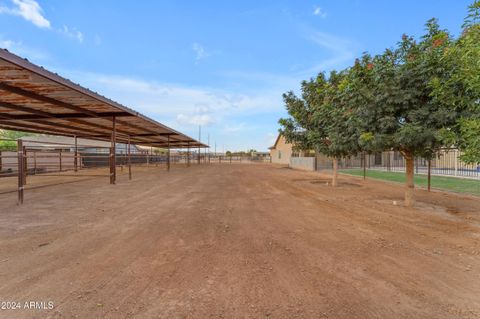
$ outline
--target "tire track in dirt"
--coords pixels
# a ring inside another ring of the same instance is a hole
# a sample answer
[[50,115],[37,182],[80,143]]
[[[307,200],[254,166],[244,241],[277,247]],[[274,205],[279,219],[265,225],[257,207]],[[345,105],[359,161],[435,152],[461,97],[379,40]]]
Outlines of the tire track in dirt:
[[[419,191],[420,201],[426,204],[413,210],[386,204],[390,200],[401,197],[402,189],[397,186],[342,177],[344,185],[335,190],[320,183],[327,178],[323,175],[280,169],[270,165],[221,165],[175,167],[169,174],[160,168],[137,168],[130,183],[122,174],[117,185],[111,186],[90,180],[31,192],[25,205],[20,208],[4,200],[0,204],[9,213],[1,215],[0,248],[7,261],[0,264],[0,296],[14,298],[52,298],[57,306],[48,316],[54,318],[196,318],[200,317],[352,318],[477,318],[480,313],[480,258],[478,216],[474,207],[480,203],[478,198],[434,193],[428,196]],[[7,318],[45,317],[45,312],[7,312]],[[456,208],[457,215],[450,218],[447,211],[437,211],[437,207]]]

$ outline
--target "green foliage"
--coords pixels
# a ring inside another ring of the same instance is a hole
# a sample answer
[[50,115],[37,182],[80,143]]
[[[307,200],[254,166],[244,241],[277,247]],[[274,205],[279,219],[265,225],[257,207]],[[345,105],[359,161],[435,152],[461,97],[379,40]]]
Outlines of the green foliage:
[[480,163],[480,119],[476,118],[472,118],[470,119],[463,119],[459,122],[460,124],[460,134],[463,142],[464,148],[464,154],[460,157],[464,162],[471,163]]
[[463,25],[464,30],[462,34],[449,49],[444,51],[443,58],[443,64],[449,68],[449,72],[446,76],[436,78],[430,83],[433,90],[432,94],[436,103],[446,105],[460,112],[462,116],[457,120],[457,125],[452,127],[453,143],[466,153],[461,159],[469,163],[480,163],[479,137],[478,124],[480,120],[480,1],[475,1],[469,8],[469,13]]
[[475,0],[473,4],[469,6],[468,11],[469,12],[467,16],[464,21],[464,23],[462,26],[462,28],[466,29],[472,26],[480,24],[480,2],[479,0]]
[[432,96],[431,80],[447,77],[450,70],[443,62],[444,51],[452,45],[452,40],[448,32],[440,29],[436,20],[432,19],[428,21],[426,25],[427,32],[418,42],[413,38],[404,35],[395,49],[388,49],[383,53],[372,58],[366,54],[361,60],[357,61],[351,72],[352,94],[350,98],[360,121],[360,144],[365,151],[373,152],[391,149],[399,151],[410,156],[421,156],[427,158],[432,158],[437,150],[445,145],[444,134],[446,128],[454,126],[460,115],[460,111],[444,104],[438,104]]
[[153,148],[153,153],[157,155],[163,155],[167,154],[167,150],[162,148]]
[[0,128],[0,151],[13,151],[17,150],[17,144],[16,140],[19,138],[27,136],[31,136],[35,135],[35,134],[23,132],[6,130],[1,130]]
[[447,31],[440,28],[436,19],[427,20],[425,34],[419,39],[404,35],[395,47],[375,56],[364,54],[352,67],[340,72],[331,72],[327,78],[323,72],[314,79],[302,82],[300,98],[291,91],[283,95],[285,105],[290,116],[279,121],[281,126],[280,133],[299,150],[314,149],[329,156],[338,157],[350,156],[362,151],[370,153],[391,150],[398,150],[407,158],[418,156],[431,159],[440,148],[455,146],[465,152],[463,160],[472,163],[480,163],[480,0],[476,0],[469,8],[469,13],[465,20],[463,34],[456,40]]
[[318,75],[316,79],[302,82],[302,98],[297,97],[291,92],[284,94],[284,101],[291,118],[279,120],[282,127],[280,133],[284,135],[287,141],[294,144],[295,150],[315,150],[330,157],[341,157],[355,155],[359,149],[357,131],[355,125],[352,125],[354,117],[350,108],[346,103],[345,92],[347,78],[347,71],[341,73],[331,72],[328,78],[322,73]]

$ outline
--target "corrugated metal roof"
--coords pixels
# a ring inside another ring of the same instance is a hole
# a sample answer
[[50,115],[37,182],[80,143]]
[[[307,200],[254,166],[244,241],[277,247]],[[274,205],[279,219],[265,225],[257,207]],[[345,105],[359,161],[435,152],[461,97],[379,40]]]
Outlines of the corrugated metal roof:
[[0,48],[0,128],[39,133],[69,136],[78,136],[91,139],[109,141],[111,136],[113,118],[115,118],[117,137],[117,142],[127,142],[129,138],[135,144],[162,147],[180,148],[187,147],[208,147],[208,146],[188,136],[170,128],[131,109],[85,88],[13,54]]

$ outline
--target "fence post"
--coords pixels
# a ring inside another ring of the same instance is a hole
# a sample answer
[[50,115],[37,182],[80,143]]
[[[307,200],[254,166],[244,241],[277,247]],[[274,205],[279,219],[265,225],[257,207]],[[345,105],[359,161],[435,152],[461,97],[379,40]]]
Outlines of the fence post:
[[74,149],[74,172],[77,172],[78,170],[78,149],[77,136],[74,136],[74,144],[75,142]]
[[112,128],[111,137],[110,158],[110,184],[115,184],[116,182],[116,118],[114,115],[112,118]]
[[454,176],[458,176],[458,150],[454,150]]
[[187,167],[191,166],[190,165],[190,144],[191,143],[187,142]]
[[131,165],[131,149],[130,136],[128,136],[128,166],[129,176],[129,180],[133,179],[132,178]]
[[27,183],[28,164],[27,155],[27,153],[26,148],[24,145],[23,150],[23,162],[24,166],[23,173],[23,184],[26,185]]
[[170,135],[167,135],[167,171],[170,171]]
[[431,159],[429,159],[428,162],[428,173],[427,177],[428,181],[428,192],[430,192],[431,188]]
[[391,155],[390,153],[392,152],[388,151],[387,154],[387,171],[391,171]]
[[[198,165],[202,164],[201,163],[201,150],[199,145],[198,147]],[[199,140],[200,142],[200,137]]]
[[24,174],[23,170],[24,166],[23,160],[24,162],[23,153],[23,142],[20,138],[17,141],[17,160],[18,180],[18,205],[23,204],[24,188]]
[[34,164],[34,175],[36,175],[37,170],[37,166],[36,153],[38,152],[34,151],[33,150]]
[[364,152],[363,157],[363,178],[365,181],[366,177],[366,152]]

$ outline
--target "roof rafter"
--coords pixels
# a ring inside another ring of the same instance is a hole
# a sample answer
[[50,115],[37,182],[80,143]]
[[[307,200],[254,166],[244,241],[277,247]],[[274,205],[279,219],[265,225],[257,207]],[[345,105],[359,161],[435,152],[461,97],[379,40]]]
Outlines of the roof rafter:
[[124,141],[130,140],[141,145],[162,146],[174,145],[178,147],[206,147],[208,146],[135,111],[44,69],[3,49],[0,49],[0,127],[9,129],[40,133],[70,136],[79,136],[102,140],[109,140],[113,128],[111,124],[115,121],[118,134],[118,141]]

